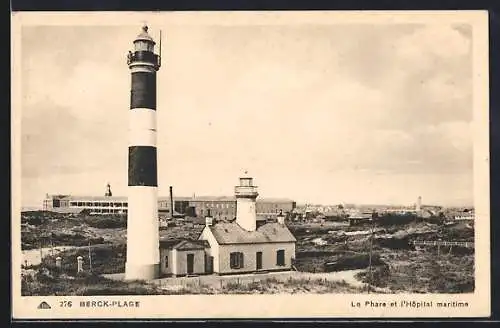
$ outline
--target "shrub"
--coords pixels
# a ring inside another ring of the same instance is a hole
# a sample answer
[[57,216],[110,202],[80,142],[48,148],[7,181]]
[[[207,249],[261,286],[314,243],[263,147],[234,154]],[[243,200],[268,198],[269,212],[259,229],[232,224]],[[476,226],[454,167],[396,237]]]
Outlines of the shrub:
[[[362,269],[368,267],[370,262],[369,254],[357,254],[353,255],[349,255],[341,257],[334,262],[328,262],[324,264],[324,269],[326,272],[337,271],[358,269]],[[384,265],[385,263],[383,262],[378,254],[372,254],[371,262],[372,266]]]
[[105,286],[98,286],[82,287],[77,291],[77,295],[85,296],[98,295],[146,295],[157,294],[154,289],[141,286],[135,286],[131,288],[126,285],[124,286],[109,286],[103,285]]
[[411,249],[413,245],[410,245],[408,236],[401,238],[375,238],[374,241],[379,246],[391,249]]
[[239,290],[240,288],[240,284],[232,282],[230,282],[226,284],[223,289],[230,291],[232,291]]
[[97,217],[87,216],[89,217],[85,217],[84,222],[88,224],[90,226],[95,228],[104,229],[126,228],[127,222],[127,221],[126,217],[122,216],[106,217]]
[[[118,245],[102,245],[91,247],[92,261],[92,272],[98,274],[119,273],[124,271],[125,267],[126,244],[120,244]],[[77,271],[77,257],[81,255],[84,261],[83,266],[84,271],[88,272],[90,268],[89,251],[87,247],[71,249],[62,252],[57,255],[62,258],[61,267],[61,271],[72,276],[76,275]],[[50,256],[43,259],[44,266],[50,269],[55,269],[54,265],[55,261],[54,257]]]
[[380,265],[373,268],[372,267],[371,278],[369,270],[367,270],[358,274],[357,277],[359,279],[363,282],[378,287],[387,287],[388,283],[390,279],[391,275],[390,269],[388,265]]
[[403,215],[399,214],[394,214],[390,213],[378,217],[376,220],[377,225],[381,226],[404,225],[408,224],[417,220],[416,216],[412,214],[407,214]]

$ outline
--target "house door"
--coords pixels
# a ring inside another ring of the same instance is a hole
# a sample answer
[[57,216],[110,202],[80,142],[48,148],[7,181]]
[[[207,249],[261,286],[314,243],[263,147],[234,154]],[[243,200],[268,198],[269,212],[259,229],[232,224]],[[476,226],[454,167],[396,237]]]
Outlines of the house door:
[[187,274],[193,274],[194,268],[194,254],[187,254]]
[[214,260],[213,256],[206,256],[206,273],[210,274],[213,273],[213,264]]
[[256,255],[256,270],[261,270],[262,268],[262,252],[257,252]]

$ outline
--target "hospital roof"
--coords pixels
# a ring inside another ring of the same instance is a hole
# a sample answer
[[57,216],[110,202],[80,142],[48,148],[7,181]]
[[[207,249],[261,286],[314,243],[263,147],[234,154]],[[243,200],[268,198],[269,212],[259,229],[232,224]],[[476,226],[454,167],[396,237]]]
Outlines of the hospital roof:
[[[78,195],[51,195],[50,198],[55,199],[75,201],[116,201],[127,202],[127,196],[100,196]],[[174,200],[179,201],[236,201],[236,198],[233,196],[198,196],[194,198],[192,197],[183,197],[181,196],[177,197],[173,196]],[[256,201],[262,203],[269,202],[273,202],[277,203],[282,202],[293,202],[293,200],[284,198],[261,198]],[[157,200],[163,201],[171,199],[167,196],[159,196]]]

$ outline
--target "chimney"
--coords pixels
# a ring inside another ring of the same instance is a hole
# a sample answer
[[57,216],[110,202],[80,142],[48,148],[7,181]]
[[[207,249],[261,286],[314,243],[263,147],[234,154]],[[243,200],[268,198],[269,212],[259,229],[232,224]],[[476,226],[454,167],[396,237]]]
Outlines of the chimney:
[[174,209],[173,192],[173,187],[171,186],[169,187],[170,199],[170,206],[171,218],[173,218],[174,214]]
[[211,215],[210,209],[207,209],[207,217],[206,215],[205,220],[206,226],[212,226],[213,224],[213,217]]
[[278,215],[277,216],[277,221],[280,225],[284,225],[285,223],[285,216],[283,214],[281,208],[280,211]]

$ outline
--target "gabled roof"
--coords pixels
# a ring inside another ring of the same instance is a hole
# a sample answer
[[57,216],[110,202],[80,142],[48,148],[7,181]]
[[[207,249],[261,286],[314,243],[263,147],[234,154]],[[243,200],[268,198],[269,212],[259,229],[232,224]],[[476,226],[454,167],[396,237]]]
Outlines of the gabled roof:
[[179,250],[183,250],[202,249],[209,248],[210,246],[208,242],[204,240],[184,240],[179,243],[172,248]]
[[264,243],[291,242],[295,242],[296,239],[287,227],[278,223],[267,223],[257,228],[256,231],[249,232],[240,227],[236,222],[220,222],[209,227],[215,238],[218,244],[241,244]]
[[208,242],[204,240],[199,240],[179,239],[163,239],[165,240],[160,240],[160,248],[165,249],[188,250],[202,249],[209,248],[210,246]]

